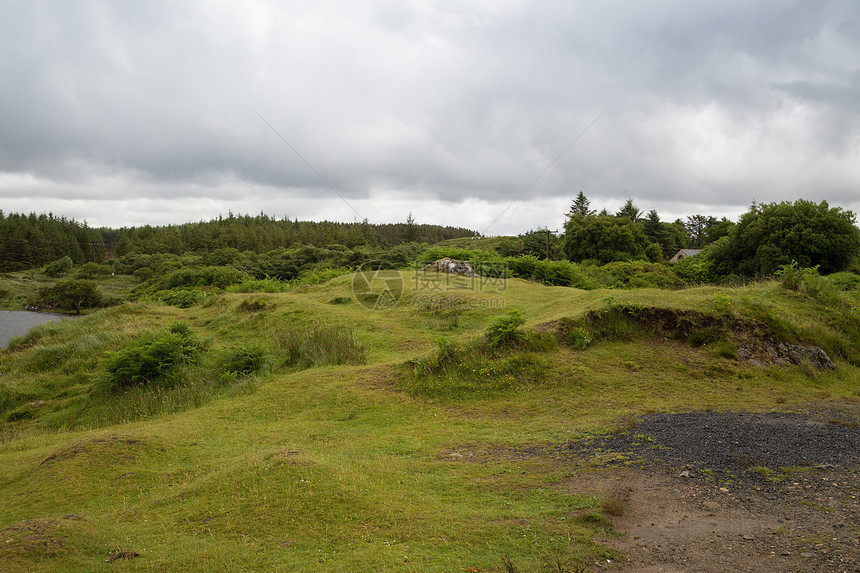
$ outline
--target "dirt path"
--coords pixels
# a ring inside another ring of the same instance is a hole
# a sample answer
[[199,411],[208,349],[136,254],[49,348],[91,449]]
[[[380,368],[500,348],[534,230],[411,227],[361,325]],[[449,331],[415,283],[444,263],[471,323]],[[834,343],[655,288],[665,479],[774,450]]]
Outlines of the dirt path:
[[713,412],[650,416],[626,433],[587,443],[570,443],[569,450],[581,456],[593,448],[622,455],[599,468],[580,471],[566,485],[576,492],[594,492],[613,502],[617,515],[609,515],[617,534],[600,541],[623,555],[618,561],[589,564],[592,571],[621,570],[636,572],[707,572],[746,571],[769,572],[860,572],[860,404],[826,404],[798,413],[757,415]]

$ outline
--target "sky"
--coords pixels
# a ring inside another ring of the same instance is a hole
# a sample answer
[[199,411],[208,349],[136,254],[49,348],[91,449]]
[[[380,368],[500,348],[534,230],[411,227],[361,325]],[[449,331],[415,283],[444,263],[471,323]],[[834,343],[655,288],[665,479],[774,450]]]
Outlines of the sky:
[[616,212],[629,197],[643,211],[654,209],[667,221],[698,213],[735,220],[753,204],[808,199],[860,212],[860,3],[855,0],[588,1],[466,0],[127,1],[0,0],[0,209],[8,213],[50,212],[100,227],[177,224],[236,213],[306,220],[404,222],[411,213],[416,222],[466,227],[487,235],[516,234],[540,227],[563,229],[565,214],[577,193],[584,192],[594,208]]

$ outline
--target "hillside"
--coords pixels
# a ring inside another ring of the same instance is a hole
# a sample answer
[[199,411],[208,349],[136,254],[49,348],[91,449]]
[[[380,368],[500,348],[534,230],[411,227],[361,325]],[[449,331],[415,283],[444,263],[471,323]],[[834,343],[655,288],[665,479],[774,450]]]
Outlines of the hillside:
[[[159,304],[125,303],[76,320],[39,327],[0,355],[0,496],[0,571],[202,571],[579,571],[625,559],[633,549],[619,546],[627,501],[612,484],[640,462],[618,444],[577,450],[589,440],[618,436],[642,443],[635,425],[650,414],[695,411],[761,413],[827,407],[845,410],[844,429],[860,397],[860,298],[856,290],[825,297],[770,281],[739,287],[703,287],[680,290],[585,290],[546,286],[521,280],[467,281],[439,275],[392,271],[367,283],[353,273],[279,294],[208,292],[199,304],[183,309]],[[820,345],[834,361],[834,371],[803,364],[772,365],[767,354],[779,343]],[[159,347],[164,376],[119,371],[115,357],[138,357]],[[734,487],[730,476],[713,469],[696,487]],[[169,364],[168,354],[180,346],[196,358]],[[675,474],[684,467],[661,461],[652,475]],[[381,304],[386,284],[400,298],[396,305]],[[797,476],[795,471],[763,463],[767,471]],[[838,535],[856,536],[856,522]]]

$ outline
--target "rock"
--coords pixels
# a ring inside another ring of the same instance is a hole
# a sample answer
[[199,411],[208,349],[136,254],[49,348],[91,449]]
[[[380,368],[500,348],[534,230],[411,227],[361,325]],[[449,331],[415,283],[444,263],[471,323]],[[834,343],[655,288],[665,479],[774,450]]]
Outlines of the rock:
[[422,270],[436,270],[440,272],[444,272],[458,274],[468,277],[476,277],[478,276],[470,265],[466,262],[446,257],[426,265]]
[[683,470],[679,475],[679,477],[684,478],[688,478],[692,477],[691,472],[688,470]]
[[738,356],[749,361],[753,366],[770,366],[777,365],[781,366],[807,364],[816,369],[822,370],[827,369],[831,370],[836,367],[824,350],[817,346],[811,345],[798,345],[782,342],[764,341],[764,350],[757,353],[753,350],[746,347],[740,348],[737,353]]

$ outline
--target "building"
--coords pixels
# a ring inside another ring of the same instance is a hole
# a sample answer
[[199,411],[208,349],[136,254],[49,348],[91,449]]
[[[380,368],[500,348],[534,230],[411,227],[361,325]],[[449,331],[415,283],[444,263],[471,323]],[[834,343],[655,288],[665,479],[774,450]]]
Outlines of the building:
[[669,258],[669,263],[676,263],[685,258],[692,257],[698,255],[701,251],[701,249],[682,249],[670,259]]

